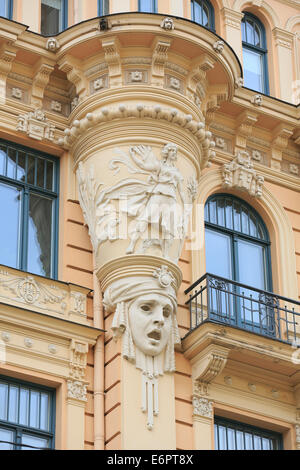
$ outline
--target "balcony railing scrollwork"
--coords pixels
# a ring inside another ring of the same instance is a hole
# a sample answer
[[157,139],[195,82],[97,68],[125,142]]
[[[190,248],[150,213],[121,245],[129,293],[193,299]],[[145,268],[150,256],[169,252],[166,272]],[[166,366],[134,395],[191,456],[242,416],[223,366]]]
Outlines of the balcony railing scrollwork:
[[295,345],[300,346],[300,302],[293,300],[211,274],[207,273],[185,291],[189,298],[185,304],[189,306],[190,316],[190,332],[205,322],[213,322],[231,326],[245,330]]

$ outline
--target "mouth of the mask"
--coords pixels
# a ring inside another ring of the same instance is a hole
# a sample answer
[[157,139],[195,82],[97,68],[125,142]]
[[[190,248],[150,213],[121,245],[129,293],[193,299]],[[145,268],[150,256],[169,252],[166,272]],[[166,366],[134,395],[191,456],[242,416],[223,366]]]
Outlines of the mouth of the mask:
[[147,335],[150,339],[154,340],[159,341],[160,341],[161,337],[161,331],[156,329],[152,331]]

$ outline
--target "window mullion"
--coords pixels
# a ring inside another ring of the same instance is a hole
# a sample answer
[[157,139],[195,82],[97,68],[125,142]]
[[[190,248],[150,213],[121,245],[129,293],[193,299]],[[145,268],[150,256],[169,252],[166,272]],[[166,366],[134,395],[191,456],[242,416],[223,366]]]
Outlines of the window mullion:
[[28,242],[28,237],[29,215],[29,201],[30,193],[28,188],[25,188],[23,192],[23,199],[22,216],[22,220],[21,243],[21,264],[20,269],[25,270],[27,269],[27,264]]

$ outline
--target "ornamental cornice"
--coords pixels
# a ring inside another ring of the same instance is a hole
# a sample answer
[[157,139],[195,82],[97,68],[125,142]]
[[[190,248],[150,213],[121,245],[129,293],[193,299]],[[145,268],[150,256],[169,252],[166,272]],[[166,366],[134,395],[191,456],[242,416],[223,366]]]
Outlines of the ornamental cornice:
[[156,120],[163,120],[181,127],[190,132],[202,147],[203,156],[201,164],[202,167],[209,166],[210,160],[212,160],[215,154],[212,149],[215,145],[211,138],[212,134],[205,130],[205,125],[203,121],[197,121],[189,114],[185,114],[175,108],[162,107],[161,105],[145,105],[142,103],[134,105],[121,104],[117,106],[110,106],[104,107],[99,110],[92,113],[87,113],[84,118],[74,120],[71,127],[64,130],[65,137],[58,140],[58,144],[66,149],[70,149],[76,141],[90,129],[100,124],[119,119],[123,120],[125,119],[132,118],[145,120],[149,119]]

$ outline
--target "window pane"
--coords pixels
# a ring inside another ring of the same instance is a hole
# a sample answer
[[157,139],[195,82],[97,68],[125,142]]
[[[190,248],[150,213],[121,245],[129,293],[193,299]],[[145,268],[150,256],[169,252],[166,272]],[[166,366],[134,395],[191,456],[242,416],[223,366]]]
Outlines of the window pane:
[[240,232],[241,230],[241,208],[239,203],[234,202],[233,205],[233,214],[234,230]]
[[261,437],[256,435],[254,435],[254,450],[262,450],[262,448]]
[[49,439],[39,437],[28,434],[23,433],[22,436],[22,443],[23,445],[32,446],[30,447],[23,446],[22,445],[21,450],[34,450],[36,449],[32,449],[32,447],[37,448],[36,450],[40,449],[44,449],[49,448]]
[[11,186],[0,183],[0,219],[5,220],[5,224],[2,224],[0,232],[0,263],[13,267],[18,267],[19,236],[20,230],[21,198],[22,200],[21,192],[20,190]]
[[253,46],[254,42],[254,38],[253,25],[248,19],[246,22],[246,39],[247,43],[252,44]]
[[46,161],[39,158],[37,158],[37,186],[44,188],[45,166]]
[[253,434],[245,433],[245,449],[248,450],[253,450],[253,442],[252,435]]
[[233,229],[233,218],[232,205],[232,201],[230,200],[226,200],[225,207],[226,223],[226,227],[230,229]]
[[0,175],[5,175],[6,173],[6,147],[0,146]]
[[227,432],[228,446],[228,450],[236,450],[235,443],[235,431],[233,429],[229,428],[228,427]]
[[41,33],[44,35],[55,35],[62,30],[63,22],[62,20],[63,14],[62,8],[63,4],[62,0],[42,0],[41,9]]
[[8,402],[8,385],[4,383],[0,382],[0,420],[4,420],[5,421],[7,420]]
[[29,212],[28,235],[28,253],[27,268],[29,272],[42,275],[49,277],[51,274],[51,246],[52,224],[52,209],[53,201],[36,195],[31,194],[29,201]]
[[53,191],[54,175],[54,167],[53,162],[52,162],[48,160],[46,162],[46,189],[52,191]]
[[[0,451],[5,450],[13,450],[14,434],[14,432],[6,429],[0,428],[0,447]],[[1,441],[3,441],[5,442],[1,442]]]
[[222,426],[219,426],[219,450],[227,450],[226,430],[226,428]]
[[9,18],[9,0],[0,0],[0,16],[2,16],[8,18]]
[[49,420],[50,406],[50,402],[48,394],[44,393],[41,393],[41,401],[40,420],[40,429],[47,431],[49,430]]
[[21,387],[20,392],[20,407],[19,422],[20,424],[28,426],[28,422],[29,402],[29,390]]
[[31,155],[28,155],[28,161],[27,166],[28,164],[27,171],[27,183],[34,185],[35,183],[35,157]]
[[37,428],[39,428],[39,419],[40,399],[40,393],[32,390],[30,392],[30,427]]
[[155,12],[155,7],[154,2],[155,4],[154,0],[139,0],[139,11],[144,12]]
[[17,179],[23,182],[25,182],[26,176],[26,154],[23,152],[19,151],[18,154],[17,176]]
[[19,388],[16,386],[10,385],[9,388],[9,406],[8,421],[13,423],[17,423],[18,421],[18,417],[19,397]]
[[206,272],[230,279],[232,278],[232,271],[231,266],[232,262],[231,245],[231,240],[229,236],[207,229],[205,231],[206,264]]
[[263,438],[262,441],[262,446],[263,450],[271,450],[270,441],[269,439],[265,438]]
[[16,150],[10,148],[8,149],[7,162],[7,177],[15,179],[16,175]]
[[240,431],[236,431],[237,450],[244,450],[244,440],[243,433]]
[[194,16],[193,21],[194,21],[202,25],[202,8],[199,3],[198,4],[195,0],[194,5]]
[[243,48],[243,60],[244,78],[245,86],[254,90],[263,92],[263,77],[262,56],[260,53],[252,51],[244,47]]
[[203,6],[203,10],[202,25],[204,26],[208,26],[209,24],[209,13],[208,9],[204,4]]
[[238,267],[239,275],[239,282],[260,289],[265,290],[265,278],[264,274],[265,270],[264,251],[264,247],[257,245],[253,243],[242,240],[238,240],[238,255],[239,263]]

